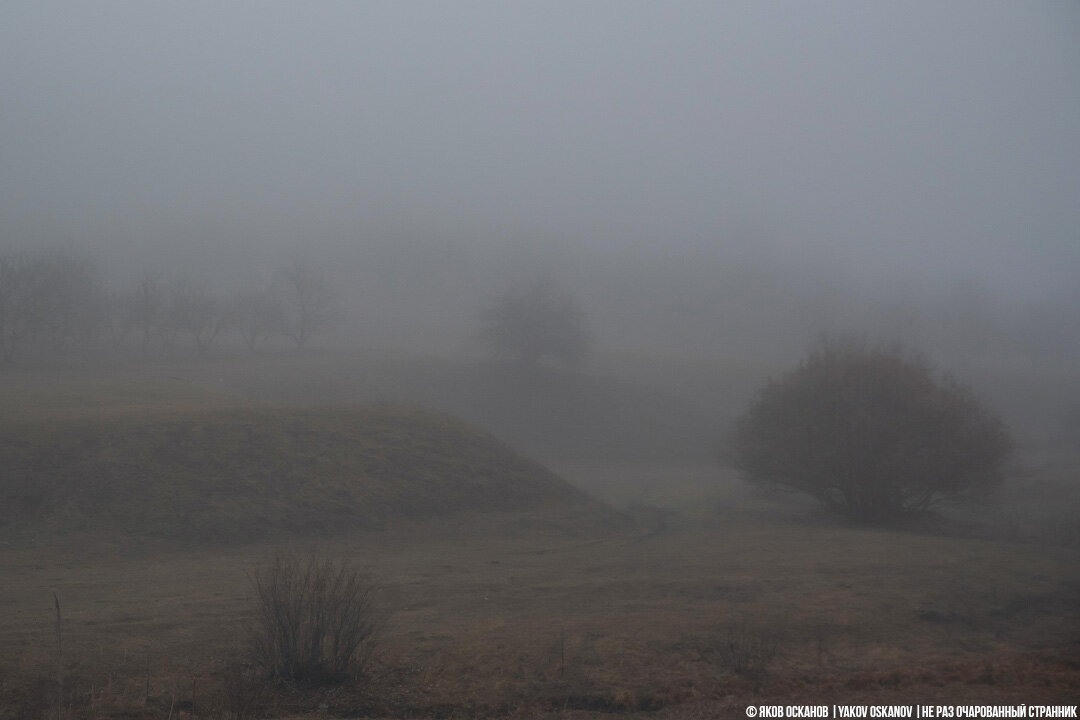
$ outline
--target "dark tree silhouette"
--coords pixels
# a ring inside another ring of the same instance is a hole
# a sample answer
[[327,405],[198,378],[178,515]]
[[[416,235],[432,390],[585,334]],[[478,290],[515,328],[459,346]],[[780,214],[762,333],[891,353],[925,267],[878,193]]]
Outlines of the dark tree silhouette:
[[47,269],[44,257],[24,252],[9,252],[0,257],[0,361],[6,364],[12,361],[18,348],[36,333],[47,319],[46,306],[43,289],[47,279]]
[[94,263],[89,255],[64,247],[27,251],[11,250],[0,253],[0,364],[12,363],[17,352],[27,343],[44,336],[60,342],[81,335],[93,335],[93,325],[100,321],[101,293]]
[[153,270],[144,273],[137,283],[135,289],[125,298],[124,307],[125,324],[138,330],[142,354],[145,358],[149,354],[150,344],[153,336],[158,333],[164,321],[165,307],[164,295],[161,285],[161,274]]
[[999,479],[1012,445],[1003,422],[983,407],[967,388],[950,379],[936,380],[925,362],[896,351],[870,350],[858,345],[833,343],[809,354],[795,370],[768,384],[734,426],[729,445],[729,460],[752,481],[770,483],[807,493],[825,505],[851,517],[869,521],[881,521],[927,510],[939,501],[989,489]]
[[249,350],[254,351],[272,335],[282,328],[282,317],[281,304],[270,287],[253,287],[238,292],[234,297],[232,303],[233,308],[232,312],[237,329]]
[[194,342],[199,355],[205,355],[222,330],[228,326],[231,320],[230,307],[209,290],[208,283],[204,280],[185,277],[178,280],[172,285],[168,308],[168,321],[176,331],[189,335]]
[[584,315],[573,295],[559,290],[548,278],[539,278],[522,287],[509,288],[482,309],[480,315],[483,338],[496,356],[512,358],[525,365],[532,365],[548,357],[572,366],[577,364],[585,357],[588,346],[588,337],[584,324]]
[[280,304],[281,332],[294,341],[298,348],[303,348],[315,332],[328,326],[337,320],[341,314],[339,297],[326,280],[323,272],[299,261],[295,261],[279,271],[274,287],[274,293]]

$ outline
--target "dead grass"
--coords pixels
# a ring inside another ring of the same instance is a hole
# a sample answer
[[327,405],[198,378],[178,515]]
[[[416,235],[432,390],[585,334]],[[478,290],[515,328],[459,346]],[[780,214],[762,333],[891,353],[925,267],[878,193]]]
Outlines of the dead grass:
[[697,645],[698,652],[704,661],[721,673],[731,673],[754,680],[761,680],[767,675],[786,635],[783,623],[775,620],[762,621],[746,616],[731,618],[725,627],[716,629],[700,638]]
[[308,409],[244,409],[189,412],[167,415],[133,413],[125,417],[8,423],[0,429],[0,464],[6,469],[0,480],[0,522],[9,540],[44,540],[47,536],[68,535],[154,538],[202,544],[263,539],[283,532],[312,535],[353,527],[379,525],[397,517],[426,517],[474,511],[506,511],[550,504],[590,506],[601,515],[605,510],[540,465],[521,456],[506,445],[453,418],[401,406],[372,405]]
[[[759,698],[949,698],[962,702],[996,697],[1028,703],[1075,697],[1080,682],[1079,639],[1080,565],[1075,552],[1022,545],[763,521],[759,518],[640,534],[576,537],[509,519],[487,528],[449,522],[438,528],[420,524],[333,540],[322,548],[343,557],[375,562],[374,570],[388,581],[378,601],[396,609],[371,662],[368,682],[331,693],[275,694],[266,706],[278,715],[323,710],[343,715],[450,717],[568,712],[634,712],[709,707]],[[208,708],[226,706],[219,671],[244,643],[237,632],[249,607],[244,570],[263,560],[266,550],[251,547],[118,558],[70,555],[55,550],[4,553],[0,604],[12,610],[0,621],[0,645],[8,649],[4,667],[48,667],[52,586],[64,603],[72,682],[94,707],[146,707],[166,718],[170,704],[187,702],[194,683]],[[732,621],[750,617],[761,628],[782,628],[767,674],[745,677],[724,661],[702,657],[701,642],[723,636]]]
[[123,367],[118,369],[94,366],[15,371],[10,369],[0,374],[0,422],[10,422],[109,417],[123,417],[134,413],[166,414],[181,411],[193,411],[237,406],[237,399],[207,379],[192,375],[193,366],[140,365]]

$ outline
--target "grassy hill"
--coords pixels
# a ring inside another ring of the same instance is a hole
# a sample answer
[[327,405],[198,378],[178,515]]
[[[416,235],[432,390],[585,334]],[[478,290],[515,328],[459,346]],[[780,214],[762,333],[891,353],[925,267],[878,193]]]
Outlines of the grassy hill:
[[283,531],[312,534],[354,527],[373,527],[393,518],[419,518],[471,512],[514,511],[554,505],[602,507],[543,467],[456,418],[403,406],[356,405],[310,409],[212,409],[3,423],[0,436],[0,531],[7,533],[130,535],[216,542],[252,539]]
[[700,396],[701,404],[655,386],[593,371],[575,371],[543,364],[524,368],[510,363],[440,358],[328,354],[320,356],[285,356],[261,358],[240,365],[220,364],[215,367],[214,388],[245,400],[281,404],[307,404],[318,402],[386,400],[419,404],[453,414],[491,432],[530,455],[548,461],[601,462],[711,462],[725,413]]
[[[520,367],[513,364],[455,358],[338,351],[224,356],[205,359],[79,365],[0,373],[0,420],[78,418],[232,407],[239,403],[298,406],[382,402],[416,405],[456,416],[499,437],[520,451],[544,462],[712,462],[724,420],[741,409],[743,395],[757,386],[726,366],[714,372],[711,362],[693,368],[692,374],[682,364],[666,365],[639,381],[636,367],[613,375],[598,367],[579,372],[551,366]],[[721,387],[698,387],[701,377],[715,378]]]

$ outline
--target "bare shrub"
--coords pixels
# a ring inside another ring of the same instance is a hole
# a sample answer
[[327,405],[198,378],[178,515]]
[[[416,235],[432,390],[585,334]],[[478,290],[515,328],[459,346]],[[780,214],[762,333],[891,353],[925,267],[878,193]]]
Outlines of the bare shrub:
[[305,558],[280,552],[267,566],[257,569],[251,577],[257,605],[252,644],[255,660],[273,677],[297,684],[314,685],[335,683],[359,674],[377,628],[374,600],[375,584],[370,576],[345,561],[336,561],[313,554]]
[[743,416],[737,420],[729,443],[729,460],[752,481],[767,483],[810,494],[828,507],[860,520],[876,522],[925,511],[942,500],[955,499],[990,489],[999,479],[1011,449],[1009,434],[1000,419],[984,408],[967,388],[948,378],[937,381],[924,361],[896,350],[868,349],[853,343],[827,343],[780,380],[770,382]]

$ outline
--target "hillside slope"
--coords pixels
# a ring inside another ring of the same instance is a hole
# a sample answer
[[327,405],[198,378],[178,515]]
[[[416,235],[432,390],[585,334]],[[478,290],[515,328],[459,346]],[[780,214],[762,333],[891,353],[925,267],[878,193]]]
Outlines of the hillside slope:
[[649,386],[611,376],[542,365],[526,367],[497,362],[401,357],[377,358],[328,353],[320,356],[283,356],[257,359],[240,365],[215,365],[214,388],[247,401],[294,405],[346,400],[351,402],[386,401],[414,403],[450,413],[489,431],[523,451],[546,462],[711,462],[722,420],[717,410]]
[[514,511],[554,505],[602,507],[537,463],[518,455],[510,447],[454,418],[400,406],[358,405],[309,409],[246,409],[212,410],[166,415],[7,423],[0,430],[0,531],[58,534],[87,533],[215,541],[252,539],[283,530],[311,534],[353,527],[373,527],[390,519],[444,516],[457,513]]

